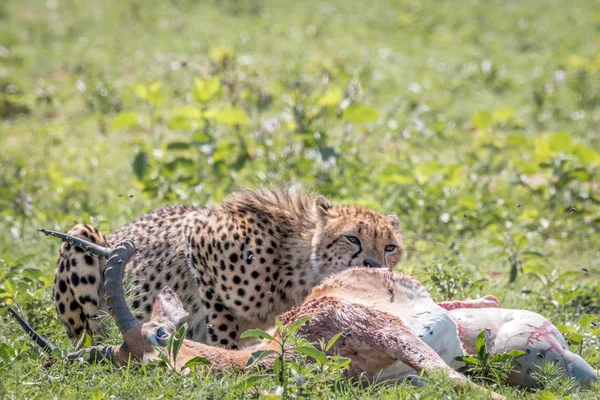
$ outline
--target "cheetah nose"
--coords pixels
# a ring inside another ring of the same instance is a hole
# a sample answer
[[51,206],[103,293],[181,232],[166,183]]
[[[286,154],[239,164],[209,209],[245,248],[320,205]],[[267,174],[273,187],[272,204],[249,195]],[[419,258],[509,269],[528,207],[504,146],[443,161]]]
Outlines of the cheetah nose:
[[372,268],[381,268],[381,264],[378,262],[372,259],[365,259],[364,261],[363,259],[363,264],[365,267]]

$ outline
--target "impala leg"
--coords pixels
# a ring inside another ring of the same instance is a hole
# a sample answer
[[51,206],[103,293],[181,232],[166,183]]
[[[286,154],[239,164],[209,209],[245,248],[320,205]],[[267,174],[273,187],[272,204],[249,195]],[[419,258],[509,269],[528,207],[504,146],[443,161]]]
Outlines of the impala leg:
[[[407,365],[413,369],[418,373],[430,373],[439,371],[443,372],[452,383],[455,388],[470,388],[487,392],[494,399],[503,399],[504,397],[496,393],[487,390],[475,384],[463,375],[459,373],[446,364],[442,358],[430,347],[415,335],[400,319],[394,318],[390,318],[387,324],[378,327],[379,334],[371,337],[375,342],[376,348],[385,353],[395,362],[399,361]],[[358,341],[363,338],[357,338]],[[371,342],[367,342],[372,346]]]
[[457,301],[450,301],[442,302],[438,303],[439,306],[449,311],[457,309],[468,308],[497,308],[500,306],[499,301],[495,296],[491,295],[484,296],[486,297],[475,299],[468,299]]

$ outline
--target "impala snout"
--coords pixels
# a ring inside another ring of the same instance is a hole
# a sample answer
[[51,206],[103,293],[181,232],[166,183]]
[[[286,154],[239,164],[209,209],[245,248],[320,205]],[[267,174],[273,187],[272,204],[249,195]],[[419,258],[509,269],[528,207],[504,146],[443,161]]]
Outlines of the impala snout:
[[371,258],[369,258],[363,260],[363,265],[364,267],[373,268],[381,268],[382,266],[383,265],[379,262]]

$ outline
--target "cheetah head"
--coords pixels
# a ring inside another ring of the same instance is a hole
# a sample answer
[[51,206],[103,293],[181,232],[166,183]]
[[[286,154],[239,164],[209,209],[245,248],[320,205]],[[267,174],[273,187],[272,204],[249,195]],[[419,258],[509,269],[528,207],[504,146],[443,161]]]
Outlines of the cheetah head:
[[362,266],[364,267],[393,269],[401,257],[403,244],[400,229],[400,221],[396,215],[385,216],[366,208],[356,205],[333,207],[323,196],[318,196],[315,201],[313,210],[316,218],[316,228],[312,241],[312,248],[311,261],[314,275],[318,282],[331,275],[352,267]]

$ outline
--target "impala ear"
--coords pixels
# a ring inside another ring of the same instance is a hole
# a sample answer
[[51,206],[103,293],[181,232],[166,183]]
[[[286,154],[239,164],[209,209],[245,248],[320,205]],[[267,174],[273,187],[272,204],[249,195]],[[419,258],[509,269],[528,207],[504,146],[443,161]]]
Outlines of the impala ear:
[[183,321],[189,314],[185,310],[181,301],[175,292],[170,287],[166,286],[162,290],[157,297],[155,301],[152,314],[151,319],[160,318],[165,318],[171,322],[176,326],[180,326]]
[[400,221],[397,215],[395,214],[390,214],[385,217],[386,221],[395,229],[399,232],[400,230]]
[[332,218],[337,216],[334,209],[332,204],[323,196],[320,195],[315,198],[313,209],[319,223],[324,224],[328,218]]

